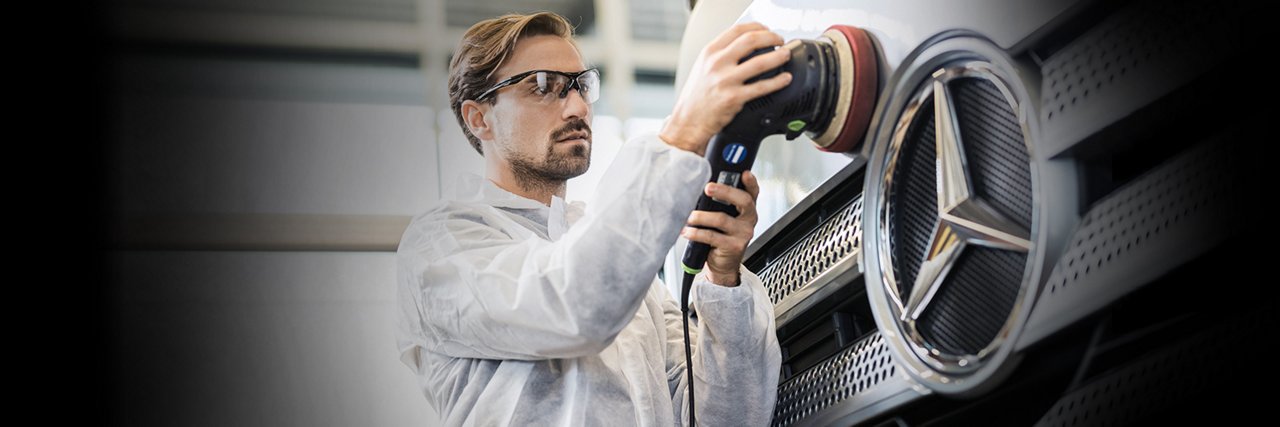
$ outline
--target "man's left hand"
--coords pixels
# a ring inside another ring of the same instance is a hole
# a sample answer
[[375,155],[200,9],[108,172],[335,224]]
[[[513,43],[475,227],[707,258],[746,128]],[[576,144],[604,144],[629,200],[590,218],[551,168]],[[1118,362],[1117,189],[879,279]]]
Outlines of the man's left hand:
[[[718,183],[708,183],[704,190],[708,196],[728,202],[737,208],[739,214],[736,218],[722,212],[706,211],[693,211],[688,220],[688,225],[682,231],[682,236],[690,240],[707,244],[711,246],[705,266],[707,279],[713,283],[724,286],[733,287],[740,283],[739,270],[746,249],[753,235],[758,219],[756,208],[756,202],[759,192],[759,186],[755,176],[751,171],[744,171],[742,178],[745,190]],[[692,226],[708,227],[701,230]]]

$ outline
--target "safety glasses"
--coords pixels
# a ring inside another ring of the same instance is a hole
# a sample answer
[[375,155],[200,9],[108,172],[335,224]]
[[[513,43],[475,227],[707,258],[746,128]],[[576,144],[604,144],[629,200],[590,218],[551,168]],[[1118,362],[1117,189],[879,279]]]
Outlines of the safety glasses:
[[587,104],[595,102],[599,97],[600,78],[598,69],[592,68],[575,73],[571,73],[549,70],[533,70],[519,73],[496,84],[476,97],[477,101],[483,100],[500,89],[527,81],[527,94],[540,103],[548,103],[557,99],[564,99],[568,94],[570,90],[576,88]]

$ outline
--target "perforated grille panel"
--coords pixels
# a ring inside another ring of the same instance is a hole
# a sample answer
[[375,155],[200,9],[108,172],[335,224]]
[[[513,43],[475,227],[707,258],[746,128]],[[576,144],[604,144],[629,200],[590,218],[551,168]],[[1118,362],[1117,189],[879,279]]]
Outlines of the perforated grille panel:
[[1140,1],[1112,16],[1065,49],[1047,59],[1042,69],[1043,121],[1050,122],[1074,113],[1089,101],[1105,91],[1123,91],[1129,85],[1146,86],[1153,75],[1168,75],[1172,66],[1185,68],[1214,63],[1224,51],[1239,44],[1242,29],[1232,24],[1246,2]]
[[772,425],[777,427],[803,423],[806,418],[840,402],[856,398],[882,382],[893,377],[897,371],[883,337],[878,333],[874,333],[816,366],[780,385],[778,392]]
[[1114,193],[1092,209],[1083,220],[1070,247],[1055,267],[1049,281],[1048,298],[1111,268],[1124,268],[1126,260],[1135,247],[1140,247],[1163,233],[1181,226],[1183,221],[1198,215],[1205,209],[1218,209],[1229,205],[1231,194],[1229,186],[1232,178],[1230,151],[1214,144],[1202,144]]
[[836,214],[785,252],[783,256],[777,258],[758,273],[769,293],[771,301],[776,305],[820,275],[845,259],[855,255],[860,248],[862,199],[860,194]]

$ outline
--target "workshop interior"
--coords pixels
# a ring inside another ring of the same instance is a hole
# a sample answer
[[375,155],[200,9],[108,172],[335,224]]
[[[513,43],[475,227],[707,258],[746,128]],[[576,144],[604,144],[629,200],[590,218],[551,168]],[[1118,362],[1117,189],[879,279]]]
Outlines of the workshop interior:
[[[1267,415],[1269,343],[1278,308],[1262,256],[1270,237],[1262,218],[1267,113],[1269,89],[1260,6],[1249,2],[1058,0],[1029,1],[637,0],[115,0],[104,12],[110,43],[107,88],[108,299],[109,425],[442,425],[394,351],[395,252],[409,219],[448,193],[456,173],[484,168],[449,110],[445,83],[453,48],[467,26],[506,13],[554,11],[574,22],[578,47],[603,80],[594,111],[592,169],[569,182],[567,199],[588,201],[618,147],[629,138],[661,128],[701,48],[734,23],[759,22],[783,36],[791,60],[757,79],[788,71],[794,78],[784,89],[749,102],[707,146],[712,181],[741,187],[741,173],[749,169],[760,179],[759,224],[742,263],[762,280],[772,303],[782,360],[771,426],[1062,425],[1243,424]],[[710,248],[680,240],[656,272],[676,300],[684,300]],[[697,209],[736,213],[733,207],[703,194]]]

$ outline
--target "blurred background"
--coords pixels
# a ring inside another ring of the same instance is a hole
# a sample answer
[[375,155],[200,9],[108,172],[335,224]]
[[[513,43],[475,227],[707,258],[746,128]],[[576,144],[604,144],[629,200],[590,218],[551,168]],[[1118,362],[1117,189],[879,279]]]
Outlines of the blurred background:
[[[689,61],[709,38],[738,19],[738,12],[703,19],[718,24],[689,30],[690,5],[684,0],[114,0],[103,10],[108,35],[105,183],[109,223],[107,309],[109,406],[114,421],[126,425],[381,425],[436,425],[436,418],[409,369],[398,360],[395,345],[395,249],[410,218],[438,200],[460,171],[483,171],[482,159],[467,143],[446,103],[447,62],[462,33],[475,22],[507,13],[556,11],[577,25],[578,42],[588,64],[601,67],[605,86],[594,108],[592,169],[569,183],[567,199],[591,202],[591,193],[622,142],[637,134],[656,131],[675,103],[679,62]],[[824,180],[849,162],[847,157],[765,143],[755,168],[762,179],[757,236]],[[743,10],[749,2],[737,0],[718,10]]]

